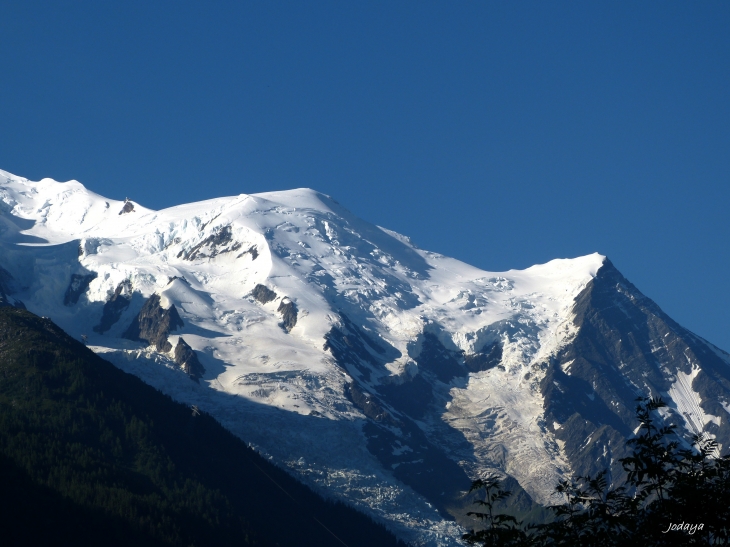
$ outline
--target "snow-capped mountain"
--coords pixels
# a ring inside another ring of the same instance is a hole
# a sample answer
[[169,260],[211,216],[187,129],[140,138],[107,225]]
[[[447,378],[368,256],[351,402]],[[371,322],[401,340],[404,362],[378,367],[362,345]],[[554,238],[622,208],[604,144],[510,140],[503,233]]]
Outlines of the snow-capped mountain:
[[713,434],[724,448],[730,444],[730,356],[673,322],[599,254],[498,273],[482,271],[462,262],[417,248],[408,238],[357,218],[328,196],[306,189],[227,197],[152,212],[133,201],[117,202],[92,193],[78,182],[31,181],[0,171],[0,299],[48,317],[110,361],[180,401],[197,405],[311,487],[367,511],[406,540],[421,545],[457,545],[461,529],[450,516],[471,479],[497,472],[513,478],[533,501],[549,505],[555,483],[566,474],[594,472],[607,467],[619,474],[626,439],[634,433],[634,399],[640,394],[661,395],[671,404],[666,415],[675,416],[688,433]]

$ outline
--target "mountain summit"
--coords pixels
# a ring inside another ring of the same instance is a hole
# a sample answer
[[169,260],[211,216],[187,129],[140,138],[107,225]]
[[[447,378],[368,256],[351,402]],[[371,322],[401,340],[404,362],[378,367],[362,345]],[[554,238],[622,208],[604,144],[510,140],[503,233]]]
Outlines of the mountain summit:
[[113,201],[89,191],[78,182],[30,181],[0,171],[0,289],[6,301],[51,318],[72,336],[85,339],[93,351],[180,401],[199,406],[270,459],[316,490],[356,506],[390,527],[404,539],[420,545],[459,545],[460,494],[472,480],[495,472],[518,483],[524,503],[550,504],[552,491],[560,477],[608,468],[618,475],[626,439],[634,434],[634,401],[638,395],[663,396],[670,404],[665,417],[679,423],[687,434],[713,435],[725,448],[730,444],[730,356],[672,321],[599,254],[503,272],[487,272],[450,258],[419,249],[406,237],[357,218],[330,197],[308,189],[227,197],[152,211],[131,200]]

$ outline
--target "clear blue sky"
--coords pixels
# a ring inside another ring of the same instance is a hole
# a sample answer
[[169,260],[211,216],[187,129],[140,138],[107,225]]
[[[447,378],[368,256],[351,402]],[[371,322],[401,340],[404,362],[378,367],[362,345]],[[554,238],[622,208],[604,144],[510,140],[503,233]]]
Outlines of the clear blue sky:
[[331,195],[359,216],[412,237],[418,245],[494,271],[596,252],[604,253],[633,282],[681,324],[730,351],[730,2],[298,2],[162,2],[39,2],[23,0],[0,5],[0,168],[28,178],[77,179],[101,195],[132,199],[154,209],[218,196],[307,186]]

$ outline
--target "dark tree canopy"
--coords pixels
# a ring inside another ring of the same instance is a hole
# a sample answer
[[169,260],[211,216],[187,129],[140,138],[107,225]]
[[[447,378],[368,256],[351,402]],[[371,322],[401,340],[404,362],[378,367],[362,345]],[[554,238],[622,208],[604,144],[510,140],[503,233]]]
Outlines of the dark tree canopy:
[[636,416],[640,425],[640,434],[629,440],[631,454],[621,460],[626,476],[625,484],[615,486],[608,483],[606,470],[593,477],[578,477],[560,482],[554,491],[564,502],[551,507],[555,517],[550,523],[527,525],[497,511],[500,500],[506,499],[509,493],[501,489],[500,480],[492,479],[474,481],[471,491],[483,491],[485,498],[475,501],[484,511],[469,513],[482,521],[482,528],[462,536],[468,543],[486,546],[574,547],[599,545],[603,547],[642,546],[660,547],[682,545],[729,545],[730,538],[730,455],[719,456],[717,442],[706,435],[695,435],[692,446],[688,446],[675,433],[675,425],[665,425],[655,411],[666,406],[662,398],[637,398]]

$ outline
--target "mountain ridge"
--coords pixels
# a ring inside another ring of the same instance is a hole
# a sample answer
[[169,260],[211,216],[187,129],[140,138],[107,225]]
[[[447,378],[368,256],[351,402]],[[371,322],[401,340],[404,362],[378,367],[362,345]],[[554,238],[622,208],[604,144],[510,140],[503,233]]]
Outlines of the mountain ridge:
[[[558,479],[604,461],[617,473],[618,446],[629,433],[634,390],[664,394],[675,403],[666,418],[697,415],[685,423],[717,436],[723,446],[730,444],[725,412],[730,412],[730,388],[722,367],[730,364],[727,354],[682,330],[626,280],[603,255],[596,254],[504,272],[486,272],[462,262],[417,248],[408,238],[358,219],[330,198],[308,189],[222,198],[155,211],[138,206],[120,216],[124,204],[89,193],[79,184],[25,181],[6,173],[0,177],[0,200],[3,204],[0,256],[18,286],[10,297],[22,300],[31,310],[51,317],[76,337],[86,336],[92,350],[179,400],[201,407],[304,482],[368,512],[416,545],[457,545],[461,531],[450,511],[472,479],[495,473],[516,481],[529,503],[549,504]],[[171,348],[183,337],[205,371],[194,385],[165,348],[122,339],[123,333],[155,294],[165,309],[176,309],[184,326],[166,335]],[[673,347],[695,346],[697,358],[687,369],[683,352],[653,353],[660,335]],[[611,352],[633,336],[631,328],[638,320],[654,326],[635,330],[640,342]],[[591,386],[607,370],[616,379],[604,389]],[[601,311],[615,308],[637,320],[622,324],[622,315]],[[285,432],[283,441],[272,442],[271,430]],[[78,301],[63,304],[70,288]],[[569,414],[560,400],[576,401]],[[590,321],[597,316],[605,320],[595,329]],[[631,361],[635,370],[619,366],[623,359]]]

